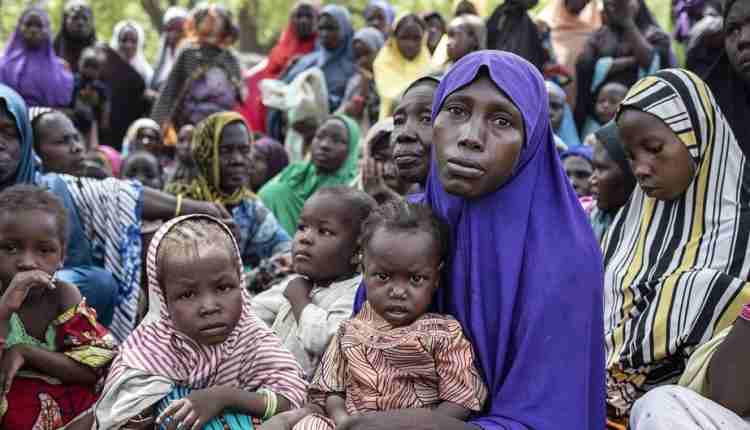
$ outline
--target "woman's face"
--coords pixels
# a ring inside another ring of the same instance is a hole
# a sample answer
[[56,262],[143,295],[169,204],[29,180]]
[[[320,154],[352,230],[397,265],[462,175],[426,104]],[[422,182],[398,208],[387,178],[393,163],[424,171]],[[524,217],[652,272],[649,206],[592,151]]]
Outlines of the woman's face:
[[317,18],[316,19],[317,14],[311,5],[304,4],[299,6],[292,16],[291,20],[297,34],[300,39],[308,39],[314,35]]
[[0,190],[12,184],[15,179],[16,173],[21,160],[21,138],[14,118],[6,108],[4,101],[0,98]]
[[586,158],[575,155],[567,156],[563,161],[563,166],[565,173],[574,189],[578,197],[591,196],[591,181],[590,181],[593,169],[592,165]]
[[597,206],[602,210],[609,211],[618,209],[626,203],[633,189],[628,189],[623,171],[616,162],[611,159],[604,144],[596,139],[593,149],[593,172],[590,179],[591,187],[591,192],[597,202]]
[[184,125],[180,130],[178,136],[178,141],[175,149],[176,157],[181,163],[186,164],[192,164],[191,142],[194,130],[194,125]]
[[392,136],[394,147],[393,156],[399,176],[403,182],[425,184],[430,169],[430,150],[433,140],[433,131],[431,115],[431,110],[436,88],[436,83],[426,82],[421,83],[410,89],[402,98],[394,111],[394,130]]
[[619,115],[617,122],[624,147],[634,174],[641,188],[649,197],[659,200],[668,201],[680,198],[686,191],[693,179],[696,167],[685,145],[663,121],[655,116],[635,109],[627,109]]
[[43,42],[48,36],[44,21],[41,15],[36,12],[31,12],[26,15],[20,29],[22,37],[26,46],[30,49],[36,49],[42,46]]
[[126,27],[123,31],[120,32],[119,39],[119,52],[122,56],[128,60],[130,60],[134,58],[137,52],[138,42],[138,34],[136,30],[130,27]]
[[88,38],[93,32],[93,23],[90,9],[83,7],[77,7],[66,15],[65,24],[68,35],[77,40],[82,40]]
[[338,46],[340,42],[340,30],[338,23],[331,15],[323,14],[320,18],[318,24],[319,39],[322,46],[328,50],[335,50]]
[[450,94],[444,101],[438,115],[435,120],[433,140],[435,145],[439,176],[445,190],[451,194],[469,199],[481,197],[498,189],[511,177],[525,140],[524,122],[521,113],[511,100],[503,94],[487,76],[481,74],[473,83]]
[[365,21],[368,26],[373,27],[377,29],[386,36],[388,33],[388,25],[385,14],[381,8],[376,6],[371,6],[366,9],[364,15]]
[[348,155],[348,130],[344,123],[339,119],[333,118],[324,122],[318,129],[312,142],[311,151],[311,158],[314,165],[322,172],[328,174],[333,173],[343,165]]
[[402,55],[409,61],[414,60],[419,55],[422,48],[422,40],[424,35],[424,31],[417,21],[413,19],[408,18],[399,25],[396,31],[396,40],[398,48]]
[[740,0],[736,1],[728,12],[725,25],[726,31],[725,46],[728,57],[734,69],[746,82],[750,82],[750,2]]
[[237,121],[225,126],[221,134],[221,139],[218,151],[220,160],[221,184],[222,190],[226,193],[232,193],[241,187],[249,185],[250,166],[250,154],[251,150],[250,137],[246,126],[241,122]]
[[474,51],[478,48],[477,43],[473,36],[468,32],[466,26],[456,24],[452,24],[448,29],[448,33],[447,53],[449,60],[456,62],[464,56]]
[[82,175],[85,165],[85,147],[80,135],[69,118],[64,114],[57,112],[44,115],[38,120],[36,137],[40,140],[35,144],[46,172],[68,174],[74,176]]
[[559,130],[562,123],[563,118],[565,109],[565,101],[564,97],[554,92],[550,91],[548,92],[549,106],[549,112],[550,120],[553,130],[555,131]]
[[371,50],[369,46],[360,40],[354,40],[352,45],[354,53],[354,60],[358,65],[366,70],[371,71],[373,70],[373,65],[375,57],[375,53]]
[[160,130],[155,129],[151,127],[142,127],[137,131],[136,136],[136,145],[133,150],[142,150],[156,151],[161,144],[161,137]]

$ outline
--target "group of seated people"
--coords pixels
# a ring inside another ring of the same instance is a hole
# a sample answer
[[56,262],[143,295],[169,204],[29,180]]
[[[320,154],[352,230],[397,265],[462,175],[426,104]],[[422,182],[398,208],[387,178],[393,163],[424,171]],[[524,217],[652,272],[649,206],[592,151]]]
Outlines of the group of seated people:
[[[157,71],[142,57],[143,32],[129,22],[117,26],[111,47],[96,45],[90,5],[71,0],[65,6],[61,33],[53,44],[45,10],[34,7],[25,12],[0,64],[0,429],[217,429],[306,430],[329,429],[750,429],[750,401],[743,393],[750,384],[750,185],[744,115],[750,111],[750,2],[730,0],[721,5],[675,1],[676,41],[687,44],[687,68],[678,68],[671,37],[661,31],[642,0],[604,0],[601,10],[583,0],[552,1],[534,19],[528,11],[536,1],[508,0],[485,21],[481,2],[458,1],[449,25],[435,12],[397,14],[385,0],[371,0],[363,15],[367,26],[355,33],[346,7],[299,1],[269,58],[243,74],[230,46],[238,36],[228,9],[212,3],[167,13]],[[54,103],[65,83],[28,78],[37,54],[53,68],[75,76],[70,100]],[[113,91],[112,83],[86,73],[127,68],[141,77],[141,92]],[[129,102],[145,106],[135,119],[118,116]],[[121,139],[112,137],[113,124],[127,120]],[[91,91],[77,85],[91,77]]]

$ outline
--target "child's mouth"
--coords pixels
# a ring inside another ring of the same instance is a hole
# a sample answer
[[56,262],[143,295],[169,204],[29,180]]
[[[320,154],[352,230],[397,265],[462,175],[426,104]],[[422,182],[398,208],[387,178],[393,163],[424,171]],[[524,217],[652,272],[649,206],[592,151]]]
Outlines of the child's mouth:
[[226,331],[227,325],[222,323],[218,323],[216,324],[212,324],[201,328],[200,331],[203,335],[211,337],[223,335]]

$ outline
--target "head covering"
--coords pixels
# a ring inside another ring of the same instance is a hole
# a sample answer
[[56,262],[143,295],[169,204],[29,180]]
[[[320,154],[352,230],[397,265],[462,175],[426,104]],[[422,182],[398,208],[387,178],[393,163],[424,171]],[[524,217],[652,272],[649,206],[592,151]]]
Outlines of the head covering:
[[185,24],[185,29],[187,40],[202,45],[211,45],[222,48],[226,48],[232,45],[236,41],[238,34],[238,30],[232,19],[232,13],[225,6],[208,1],[201,3],[191,10]]
[[[148,313],[144,320],[122,345],[118,356],[113,363],[104,388],[105,393],[118,383],[117,379],[127,371],[139,371],[151,377],[165,377],[176,385],[196,389],[225,385],[253,392],[262,387],[284,396],[295,406],[303,404],[306,385],[301,376],[303,372],[290,353],[282,348],[276,336],[252,314],[249,295],[245,287],[239,250],[230,230],[217,219],[204,215],[191,215],[176,218],[163,225],[156,233],[150,243],[147,256],[147,265],[149,304]],[[217,224],[232,238],[234,258],[236,258],[242,298],[242,312],[239,320],[228,338],[219,345],[201,345],[177,330],[167,308],[163,288],[159,281],[157,259],[160,244],[174,226],[189,220],[205,220]]]
[[122,156],[127,157],[131,151],[134,151],[134,147],[136,143],[137,136],[139,131],[144,128],[150,128],[158,131],[161,136],[161,127],[153,120],[149,118],[140,118],[131,124],[128,128],[122,144]]
[[545,84],[548,92],[562,98],[565,104],[564,108],[563,117],[559,129],[552,131],[569,147],[576,147],[582,145],[578,132],[572,110],[566,99],[566,93],[559,85],[552,81],[546,81]]
[[690,31],[694,23],[694,17],[702,17],[704,8],[706,4],[706,0],[672,0],[672,14],[674,17],[674,36],[677,41],[682,43],[686,42],[690,34]]
[[21,155],[15,178],[14,184],[33,184],[35,179],[36,165],[33,152],[33,134],[30,122],[27,115],[27,107],[20,95],[6,85],[0,84],[0,99],[13,118],[17,127],[20,139]]
[[[296,28],[290,18],[278,42],[270,52],[265,66],[257,70],[252,70],[244,77],[247,96],[243,104],[238,110],[244,117],[250,127],[257,132],[266,133],[267,129],[266,119],[267,115],[267,110],[263,102],[260,87],[260,81],[267,79],[277,79],[282,72],[289,66],[290,62],[298,57],[314,51],[317,38],[317,33],[307,39],[299,39]],[[313,7],[317,14],[319,8],[316,1],[302,0],[296,3],[289,16],[294,15],[301,6],[305,5]]]
[[748,241],[745,218],[750,206],[746,160],[708,87],[696,75],[684,70],[668,69],[641,80],[630,90],[619,111],[634,109],[651,114],[663,121],[685,145],[695,165],[695,176],[682,197],[672,201],[661,201],[648,197],[639,186],[635,189],[628,204],[622,208],[604,239],[605,271],[605,332],[608,378],[608,404],[622,414],[627,413],[635,400],[655,385],[671,383],[683,372],[687,358],[696,348],[733,323],[743,305],[750,300]]
[[636,180],[626,155],[624,149],[619,133],[619,129],[615,121],[611,121],[594,133],[598,141],[602,143],[610,159],[616,163],[623,173],[623,179],[628,189],[632,190],[636,184]]
[[372,8],[378,8],[383,12],[386,22],[389,26],[393,24],[396,14],[395,9],[388,1],[384,0],[370,0],[367,5],[366,10]]
[[484,21],[481,17],[474,15],[463,15],[455,18],[451,23],[467,28],[469,33],[475,40],[477,42],[478,50],[482,50],[487,49],[487,28]]
[[222,112],[211,115],[196,126],[191,144],[191,152],[197,167],[198,175],[185,189],[175,192],[195,200],[220,203],[224,205],[237,205],[243,200],[256,197],[250,189],[244,186],[235,191],[232,195],[226,195],[221,188],[221,177],[219,147],[222,133],[225,127],[232,123],[239,122],[246,125],[242,116],[234,112]]
[[[74,83],[73,75],[66,69],[63,63],[54,53],[50,32],[51,31],[49,16],[45,10],[37,7],[32,7],[25,10],[19,19],[17,27],[6,46],[4,54],[0,59],[0,82],[11,87],[21,95],[28,106],[68,107],[72,99]],[[43,43],[36,49],[31,49],[27,47],[21,33],[21,27],[26,18],[33,13],[41,17],[45,34]]]
[[408,85],[415,79],[427,73],[430,67],[431,55],[427,45],[427,34],[424,35],[420,51],[417,57],[410,61],[403,56],[397,45],[396,34],[400,25],[409,17],[414,18],[421,22],[421,18],[417,15],[412,13],[402,13],[396,19],[393,27],[394,31],[378,54],[374,62],[374,71],[376,88],[381,99],[380,120],[392,115],[392,106],[394,102]]
[[127,30],[134,30],[137,35],[137,49],[133,59],[125,59],[142,77],[145,83],[150,83],[153,76],[153,69],[145,58],[144,50],[145,42],[145,33],[142,27],[135,21],[128,20],[118,22],[115,26],[110,43],[111,48],[118,53],[120,52],[120,37],[123,32]]
[[330,116],[344,123],[349,133],[348,147],[349,151],[345,161],[338,170],[330,174],[324,174],[318,171],[316,166],[310,161],[302,161],[291,164],[262,187],[258,194],[265,205],[272,211],[283,228],[292,236],[296,230],[298,219],[306,200],[320,188],[338,185],[349,185],[357,175],[360,139],[360,129],[356,122],[346,116],[340,115]]
[[353,34],[353,29],[351,21],[351,16],[349,12],[345,7],[338,5],[327,5],[321,11],[320,15],[329,15],[335,19],[339,28],[339,45],[333,50],[324,49],[321,45],[320,54],[316,65],[320,67],[335,62],[342,58],[347,57],[351,59],[353,57],[351,45]]
[[451,231],[451,251],[444,287],[437,292],[436,311],[456,316],[474,346],[490,395],[484,414],[471,422],[484,429],[531,428],[599,429],[605,426],[602,332],[601,254],[592,230],[560,163],[549,122],[547,95],[542,76],[534,66],[514,54],[491,51],[479,51],[462,58],[446,74],[436,91],[432,113],[433,123],[447,97],[475,80],[480,72],[488,73],[500,92],[510,99],[522,114],[526,138],[512,175],[507,182],[495,191],[471,200],[449,194],[443,188],[434,156],[426,187],[425,200],[435,213],[449,224]]
[[379,52],[385,43],[385,38],[381,32],[375,28],[371,27],[364,27],[356,32],[353,37],[353,41],[357,40],[365,44],[371,51],[375,53]]
[[[87,47],[94,46],[96,42],[96,32],[94,26],[94,20],[92,8],[86,0],[68,0],[63,7],[62,17],[60,21],[60,29],[54,40],[54,50],[57,55],[65,60],[73,73],[78,72],[78,65],[81,53]],[[81,12],[88,15],[91,25],[92,32],[84,40],[73,39],[67,30],[66,23],[69,16],[77,12]]]
[[542,71],[547,57],[537,25],[528,14],[526,6],[529,1],[521,0],[507,0],[502,4],[498,6],[487,21],[487,47],[491,49],[503,50],[514,53],[526,59]]
[[560,159],[563,160],[569,157],[573,156],[577,156],[583,158],[591,164],[593,157],[593,151],[591,147],[583,145],[577,146],[579,147],[570,148],[565,151],[560,155]]
[[270,137],[265,136],[256,141],[253,149],[257,151],[263,156],[266,161],[268,170],[267,175],[268,178],[273,178],[289,164],[289,160],[287,152],[283,145]]
[[[161,35],[159,50],[157,56],[157,65],[153,75],[153,78],[149,84],[153,89],[159,89],[162,83],[166,81],[172,66],[176,58],[177,48],[180,42],[178,39],[174,47],[170,47],[167,42],[166,30]],[[188,12],[185,8],[178,6],[171,6],[166,11],[163,18],[162,23],[164,27],[170,28],[174,27],[183,28]]]

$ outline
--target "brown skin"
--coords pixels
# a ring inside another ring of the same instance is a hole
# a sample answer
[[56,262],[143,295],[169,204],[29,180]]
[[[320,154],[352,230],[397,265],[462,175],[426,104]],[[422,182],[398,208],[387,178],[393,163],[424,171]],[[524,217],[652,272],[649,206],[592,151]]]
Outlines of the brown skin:
[[563,161],[563,167],[566,174],[578,197],[582,197],[591,195],[591,186],[590,179],[593,169],[592,164],[584,158],[579,156],[568,156]]
[[38,140],[35,143],[36,152],[42,160],[45,172],[66,174],[77,176],[81,175],[83,171],[85,158],[85,147],[80,135],[70,119],[64,114],[60,112],[55,112],[44,115],[37,121],[36,126]]
[[228,194],[233,193],[240,188],[249,184],[251,164],[250,159],[251,145],[248,130],[244,123],[240,122],[233,122],[224,127],[221,134],[221,139],[218,150],[219,154],[219,161],[222,191]]
[[34,50],[40,48],[45,40],[48,36],[48,32],[45,28],[43,19],[38,12],[30,12],[25,16],[20,28],[21,35],[26,46],[30,49]]
[[5,107],[4,101],[0,100],[0,189],[13,184],[21,155],[20,132],[16,126],[16,123],[9,111]]
[[611,159],[603,143],[596,140],[593,147],[593,172],[590,178],[591,188],[591,192],[597,202],[598,208],[607,211],[612,211],[624,206],[632,192],[628,187],[625,181],[625,176],[619,165]]
[[658,200],[667,201],[678,199],[684,194],[694,177],[696,167],[685,145],[662,120],[652,115],[635,109],[627,109],[619,115],[617,122],[625,151],[630,161],[631,167],[641,188],[650,197]]
[[573,14],[578,15],[588,4],[590,0],[565,0],[565,6],[568,11]]
[[93,23],[90,13],[90,9],[77,8],[74,12],[66,16],[64,25],[65,25],[68,35],[75,39],[80,40],[88,38],[94,30]]
[[394,112],[394,130],[392,134],[392,141],[394,145],[393,156],[398,175],[404,183],[418,183],[424,186],[428,177],[430,165],[430,150],[433,139],[433,131],[431,115],[432,104],[437,83],[426,81],[410,89],[401,99]]
[[750,357],[750,322],[738,317],[728,335],[710,360],[707,377],[708,381],[708,398],[716,402],[740,416],[747,416],[750,412],[750,400],[746,394],[750,388],[750,368],[747,364]]
[[481,197],[498,189],[511,177],[525,140],[525,134],[523,118],[520,112],[510,99],[504,95],[483,72],[470,84],[452,93],[445,99],[435,120],[434,133],[435,152],[440,179],[444,188],[448,193],[469,199]]
[[725,24],[725,30],[726,36],[724,44],[730,62],[733,68],[746,82],[750,82],[750,3],[741,0],[736,2],[728,12]]
[[[59,225],[55,214],[44,210],[30,210],[12,214],[0,214],[0,289],[2,293],[0,300],[0,337],[7,338],[10,317],[14,312],[20,317],[28,333],[38,339],[44,339],[47,329],[60,314],[82,302],[81,294],[75,286],[59,281],[53,282],[53,274],[60,267],[65,255],[64,226]],[[52,352],[29,345],[17,345],[0,353],[0,390],[7,394],[18,371],[24,368],[33,368],[69,384],[95,385],[97,377],[93,370],[58,352]]]
[[595,106],[595,113],[597,120],[600,124],[605,124],[614,119],[620,104],[625,98],[627,94],[628,88],[622,84],[615,82],[611,82],[603,86],[600,90],[598,94]]
[[385,14],[382,9],[376,6],[370,6],[365,10],[364,14],[364,18],[367,26],[373,27],[377,29],[386,36],[389,34],[389,26]]
[[[219,244],[206,247],[187,247],[183,253],[173,253],[165,256],[161,283],[165,294],[167,308],[176,329],[202,345],[218,345],[226,340],[241,318],[243,300],[236,256]],[[182,428],[200,428],[228,408],[237,409],[255,416],[262,416],[266,406],[265,396],[230,387],[213,387],[192,392],[187,398],[174,401],[157,419],[157,423],[161,423],[168,417],[172,418],[167,428],[171,430],[182,424]],[[280,395],[279,406],[281,411],[289,409],[289,402]]]
[[637,26],[635,22],[635,17],[639,11],[640,5],[637,0],[604,0],[604,12],[608,25],[622,32],[624,44],[625,43],[632,47],[636,63],[640,68],[647,69],[649,68],[656,52],[654,48]]
[[557,131],[560,127],[563,119],[566,100],[558,94],[552,92],[548,92],[549,106],[549,110],[550,122],[552,126],[553,130]]
[[340,30],[338,23],[335,18],[328,14],[322,14],[318,21],[318,35],[320,44],[325,48],[329,50],[333,50],[337,48],[340,42]]
[[445,23],[436,17],[432,17],[426,20],[427,31],[428,35],[427,44],[431,52],[434,52],[442,37],[446,33]]
[[402,19],[396,29],[395,34],[397,46],[404,58],[410,61],[418,57],[422,48],[422,41],[424,37],[424,29],[416,17],[411,16]]
[[316,166],[319,171],[325,174],[332,174],[342,166],[348,155],[349,147],[348,149],[349,132],[344,122],[337,118],[330,118],[323,123],[318,129],[312,142],[310,150],[312,163]]
[[317,23],[317,14],[312,6],[308,4],[303,4],[298,7],[291,16],[291,22],[295,29],[298,37],[303,40],[308,39],[314,36]]
[[138,40],[138,34],[136,30],[130,27],[126,27],[119,35],[119,53],[127,60],[131,60],[135,56],[137,52]]
[[447,45],[447,54],[450,61],[456,62],[464,56],[478,49],[478,42],[467,29],[465,25],[455,24],[455,20],[449,27],[447,33],[449,38]]
[[191,123],[180,128],[178,135],[178,141],[175,148],[175,155],[177,159],[182,164],[192,165],[194,162],[190,148],[193,134],[195,127]]
[[121,171],[121,177],[125,179],[134,179],[139,181],[144,185],[156,189],[161,189],[163,185],[163,181],[161,169],[159,161],[154,155],[149,152],[143,151],[137,151],[129,156],[123,163]]
[[158,151],[161,144],[161,130],[156,129],[149,127],[142,127],[136,132],[135,147],[131,148],[131,151],[142,150],[148,150],[156,152]]

